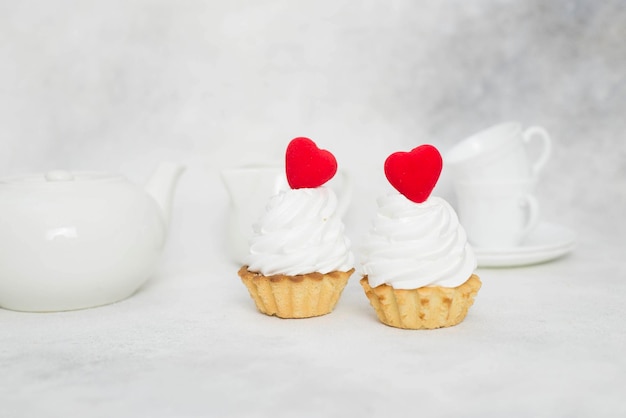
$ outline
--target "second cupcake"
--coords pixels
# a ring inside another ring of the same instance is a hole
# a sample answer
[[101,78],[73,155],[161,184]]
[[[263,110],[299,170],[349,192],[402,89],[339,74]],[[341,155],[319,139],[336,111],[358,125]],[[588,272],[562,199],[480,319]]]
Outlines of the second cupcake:
[[408,152],[400,152],[390,155],[385,162],[385,173],[389,181],[399,192],[378,199],[378,214],[363,250],[363,277],[361,283],[380,321],[389,326],[412,329],[430,329],[456,325],[464,319],[481,285],[480,279],[473,273],[476,267],[476,258],[453,208],[443,199],[429,196],[439,177],[442,167],[442,159],[437,149],[429,145],[423,145]]

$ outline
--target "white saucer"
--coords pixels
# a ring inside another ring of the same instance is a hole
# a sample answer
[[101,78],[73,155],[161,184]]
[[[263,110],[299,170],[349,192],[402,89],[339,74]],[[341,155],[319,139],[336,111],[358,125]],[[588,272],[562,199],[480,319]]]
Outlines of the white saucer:
[[575,247],[576,235],[572,230],[562,226],[550,223],[542,223],[536,227],[519,247],[512,248],[498,249],[474,248],[477,258],[479,267],[510,267],[521,266],[545,262],[558,258],[572,251]]

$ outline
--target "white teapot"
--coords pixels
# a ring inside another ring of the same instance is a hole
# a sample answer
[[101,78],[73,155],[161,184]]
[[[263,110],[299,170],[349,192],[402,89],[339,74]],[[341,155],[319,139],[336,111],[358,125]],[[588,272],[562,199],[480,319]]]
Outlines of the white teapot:
[[172,163],[161,163],[143,190],[121,176],[108,173],[52,171],[45,174],[0,179],[0,307],[13,310],[38,312],[71,310],[99,306],[119,301],[131,295],[152,275],[165,241],[175,185],[185,167]]

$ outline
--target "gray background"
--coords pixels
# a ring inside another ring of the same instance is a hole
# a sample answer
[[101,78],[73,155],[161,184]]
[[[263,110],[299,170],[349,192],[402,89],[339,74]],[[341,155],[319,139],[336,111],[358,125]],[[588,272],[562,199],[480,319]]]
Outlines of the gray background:
[[[580,263],[593,275],[595,263],[624,257],[626,226],[622,216],[626,208],[626,45],[626,1],[559,0],[497,1],[191,1],[0,1],[0,176],[62,168],[123,172],[134,181],[142,182],[160,159],[184,161],[189,169],[180,182],[170,240],[159,275],[162,282],[172,273],[211,271],[207,255],[223,253],[223,221],[228,202],[218,176],[222,167],[280,159],[288,139],[307,135],[335,153],[340,165],[355,178],[355,196],[347,232],[356,239],[368,229],[376,196],[390,190],[381,171],[386,155],[427,142],[437,145],[444,152],[468,135],[501,121],[512,120],[544,126],[553,136],[554,154],[543,174],[538,192],[546,220],[555,220],[578,231]],[[592,261],[584,259],[586,252],[599,246],[606,248]],[[449,194],[444,174],[438,191],[445,196]],[[617,270],[611,280],[626,279]],[[232,280],[222,276],[207,280]]]
[[[356,176],[357,198],[367,199],[388,187],[380,169],[387,154],[426,142],[438,145],[443,152],[468,135],[506,119],[545,126],[555,139],[554,155],[544,173],[539,192],[546,219],[558,219],[588,236],[620,245],[626,235],[621,215],[626,206],[626,143],[624,139],[626,102],[626,1],[301,1],[130,1],[51,1],[0,1],[0,176],[58,168],[120,171],[140,183],[158,160],[174,158],[190,165],[177,203],[189,216],[201,213],[190,206],[219,205],[226,201],[216,173],[221,166],[280,159],[286,142],[294,136],[309,136],[336,154],[340,165]],[[211,220],[179,221],[173,240],[195,240],[208,250]],[[368,225],[368,213],[348,224],[354,235]]]

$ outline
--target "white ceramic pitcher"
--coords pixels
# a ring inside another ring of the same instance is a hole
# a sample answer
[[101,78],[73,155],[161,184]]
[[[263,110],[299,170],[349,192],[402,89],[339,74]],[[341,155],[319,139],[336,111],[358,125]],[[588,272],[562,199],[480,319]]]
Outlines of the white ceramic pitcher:
[[[285,173],[284,165],[275,164],[267,165],[250,165],[225,169],[221,173],[223,182],[230,197],[230,204],[228,216],[227,235],[226,239],[228,251],[232,260],[237,263],[243,265],[249,250],[249,240],[253,233],[252,226],[258,219],[268,202],[271,196],[289,188]],[[334,190],[338,198],[338,216],[343,217],[347,211],[351,198],[351,180],[348,174],[342,170],[338,170],[337,175],[325,185]]]

